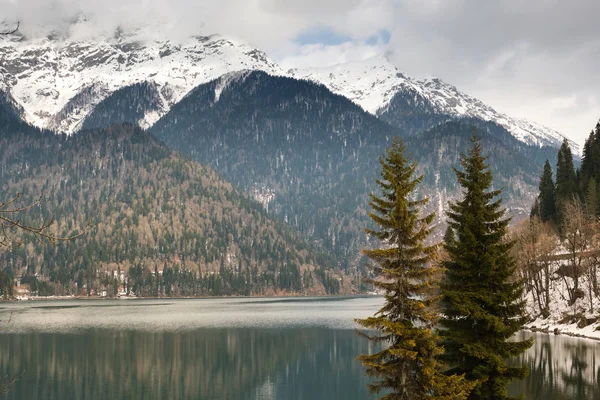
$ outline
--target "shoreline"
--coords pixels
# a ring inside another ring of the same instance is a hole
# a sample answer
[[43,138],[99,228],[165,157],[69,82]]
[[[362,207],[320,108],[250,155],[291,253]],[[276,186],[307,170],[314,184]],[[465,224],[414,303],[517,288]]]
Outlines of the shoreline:
[[81,300],[85,301],[90,300],[181,300],[204,299],[256,299],[276,299],[305,298],[339,299],[350,298],[364,298],[379,297],[382,295],[360,294],[326,295],[317,294],[286,294],[282,295],[253,295],[245,296],[241,295],[221,296],[193,296],[151,297],[129,296],[112,297],[92,296],[77,296],[73,295],[67,296],[34,296],[22,298],[4,299],[0,299],[0,303],[5,303],[31,301],[50,301],[73,300]]
[[[295,298],[304,299],[312,298],[317,299],[355,299],[377,297],[382,295],[364,294],[330,295],[318,295],[296,294],[277,295],[273,296],[267,295],[257,295],[243,296],[239,295],[223,296],[188,296],[166,297],[145,297],[129,296],[113,297],[91,296],[34,296],[25,298],[1,299],[0,303],[11,303],[33,301],[33,302],[50,301],[65,301],[72,300],[76,301],[121,300],[127,301],[159,300],[184,300],[233,299],[291,299]],[[544,328],[533,325],[526,325],[521,328],[524,331],[535,333],[542,333],[548,335],[563,336],[600,342],[600,325],[594,324],[588,326],[584,328],[577,328],[570,325],[553,324],[549,321],[542,321],[547,323]],[[590,335],[585,333],[586,328],[590,328],[591,332],[597,332],[597,335]]]
[[593,327],[596,325],[591,325],[587,327],[583,328],[576,328],[572,330],[568,330],[570,325],[555,325],[552,327],[544,327],[540,328],[536,326],[526,326],[528,325],[522,327],[522,330],[534,333],[543,333],[549,335],[562,336],[566,336],[574,338],[590,340],[596,342],[600,342],[600,331],[597,326],[592,332],[597,332],[596,336],[587,335],[577,331],[585,331],[589,327]]

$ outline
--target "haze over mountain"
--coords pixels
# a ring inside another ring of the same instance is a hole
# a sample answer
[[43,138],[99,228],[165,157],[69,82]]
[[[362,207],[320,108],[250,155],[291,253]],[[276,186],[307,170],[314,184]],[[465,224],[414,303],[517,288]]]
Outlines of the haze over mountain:
[[21,36],[13,36],[0,42],[0,89],[8,90],[25,109],[24,119],[34,125],[70,134],[80,129],[83,121],[96,105],[114,91],[126,86],[150,80],[157,85],[161,103],[157,109],[147,113],[140,122],[141,127],[149,127],[173,105],[194,87],[231,71],[247,69],[261,69],[275,74],[280,72],[277,66],[263,53],[244,44],[237,43],[217,36],[197,36],[179,44],[163,41],[139,42],[139,36],[128,36],[117,32],[114,37],[97,38],[90,41],[73,41],[68,38],[50,37],[29,40]]

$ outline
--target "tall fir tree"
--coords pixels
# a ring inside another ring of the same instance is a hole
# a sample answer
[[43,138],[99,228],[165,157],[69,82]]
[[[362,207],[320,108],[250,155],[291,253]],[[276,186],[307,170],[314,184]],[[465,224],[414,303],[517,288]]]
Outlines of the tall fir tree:
[[557,159],[556,182],[555,196],[556,218],[560,230],[564,216],[564,211],[563,209],[566,203],[578,196],[577,183],[572,153],[567,140],[565,139],[559,150]]
[[509,399],[506,388],[511,380],[524,378],[529,373],[526,366],[508,366],[507,359],[521,354],[532,345],[532,340],[516,341],[510,340],[526,321],[524,315],[523,282],[515,279],[516,264],[511,255],[513,243],[505,239],[509,219],[504,218],[505,210],[501,208],[500,190],[491,190],[493,177],[481,153],[480,141],[474,135],[470,151],[461,157],[462,170],[455,169],[458,180],[463,189],[464,196],[462,200],[450,205],[449,224],[456,233],[458,239],[452,244],[445,244],[449,259],[443,263],[446,273],[441,285],[441,292],[444,298],[444,316],[441,320],[442,329],[440,333],[444,340],[445,352],[442,358],[450,367],[449,373],[463,374],[477,384],[469,399]]
[[552,169],[548,160],[546,160],[540,181],[539,188],[540,191],[538,204],[539,208],[539,216],[542,221],[547,222],[556,222],[555,193],[555,187],[552,175]]
[[448,226],[445,232],[443,239],[444,243],[451,244],[449,245],[454,245],[456,241],[455,234],[451,226]]
[[581,180],[580,182],[581,186],[580,189],[582,193],[587,193],[587,183],[589,179],[597,175],[597,171],[595,171],[595,159],[599,156],[596,153],[597,145],[596,147],[595,139],[596,139],[594,130],[592,130],[585,142],[582,153],[582,160],[579,172]]
[[582,160],[580,168],[578,172],[579,177],[580,193],[584,196],[581,200],[585,200],[589,193],[589,186],[591,179],[595,179],[596,187],[600,179],[600,121],[589,135],[585,142],[583,149]]
[[431,233],[434,214],[422,215],[422,209],[428,198],[415,199],[415,191],[423,176],[415,177],[416,163],[407,161],[404,145],[396,138],[381,159],[381,178],[376,181],[381,190],[381,196],[371,194],[370,206],[373,210],[369,215],[377,226],[376,230],[366,229],[367,233],[381,242],[382,247],[363,251],[375,264],[376,279],[372,281],[375,287],[385,292],[385,304],[373,317],[356,320],[361,326],[378,332],[364,335],[383,346],[382,350],[374,354],[359,356],[368,373],[376,379],[369,387],[373,393],[386,392],[382,399],[414,400],[425,399],[465,399],[474,385],[460,376],[443,374],[443,365],[436,358],[444,351],[439,345],[439,339],[432,329],[437,317],[431,306],[435,299],[431,292],[432,282],[436,269],[431,262],[436,247],[425,245],[425,241]]
[[534,199],[534,203],[531,209],[530,214],[530,219],[536,218],[540,218],[540,211],[539,196],[537,196],[539,197]]
[[591,178],[588,183],[587,187],[587,191],[585,199],[585,204],[587,213],[590,218],[594,218],[598,212],[598,191],[596,181],[594,178]]

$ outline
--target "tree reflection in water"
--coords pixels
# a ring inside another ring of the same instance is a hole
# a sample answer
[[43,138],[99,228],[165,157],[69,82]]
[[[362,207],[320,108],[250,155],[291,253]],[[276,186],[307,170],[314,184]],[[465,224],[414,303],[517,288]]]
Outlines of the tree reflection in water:
[[351,330],[310,329],[206,329],[189,332],[90,331],[67,334],[49,334],[41,333],[7,334],[0,336],[0,375],[5,376],[20,370],[25,372],[11,388],[5,399],[79,399],[94,400],[125,399],[129,400],[148,399],[358,399],[368,398],[366,388],[367,383],[361,366],[355,359],[356,355],[368,351],[368,344]]
[[[267,400],[324,399],[375,399],[368,395],[364,369],[355,359],[356,355],[372,351],[370,343],[351,330],[305,327],[259,329],[261,328],[208,328],[188,331],[154,332],[106,330],[81,330],[70,333],[0,333],[0,376],[20,376],[10,387],[8,394],[0,397],[13,400],[84,399],[88,400],[221,399]],[[563,400],[600,399],[600,342],[536,333],[536,343],[520,360],[529,366],[531,374],[528,380],[511,384],[510,393],[514,395],[523,394],[526,399]],[[532,334],[522,332],[520,340]]]
[[526,399],[586,400],[590,399],[600,399],[600,364],[600,343],[588,340],[559,336],[521,332],[519,338],[535,335],[535,344],[521,359],[530,369],[530,377],[524,381],[513,383],[510,388],[511,393],[523,393]]

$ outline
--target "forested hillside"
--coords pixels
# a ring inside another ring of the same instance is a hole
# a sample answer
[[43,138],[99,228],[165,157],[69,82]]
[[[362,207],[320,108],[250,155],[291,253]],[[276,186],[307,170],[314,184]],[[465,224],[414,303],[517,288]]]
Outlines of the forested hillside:
[[[526,145],[518,141],[502,127],[494,123],[473,119],[461,119],[444,122],[418,135],[406,139],[407,149],[418,162],[419,169],[424,175],[422,191],[431,197],[439,211],[446,209],[448,201],[456,199],[460,194],[453,168],[458,166],[461,152],[469,146],[470,140],[474,132],[480,137],[482,148],[489,164],[494,173],[493,187],[503,189],[502,197],[512,216],[519,217],[527,216],[535,195],[535,191],[539,177],[538,171],[546,159],[556,159],[556,149],[552,147],[541,147]],[[446,217],[445,213],[440,212],[438,223],[443,223]]]
[[145,127],[147,123],[146,119],[152,119],[152,115],[157,115],[162,111],[165,106],[163,99],[156,84],[148,82],[142,82],[118,90],[106,99],[96,106],[83,122],[83,129],[104,128],[107,124],[128,122]]
[[401,133],[363,110],[345,98],[333,94],[322,85],[281,77],[274,77],[262,72],[246,72],[226,76],[195,89],[154,126],[150,131],[170,146],[188,154],[196,160],[210,165],[234,183],[263,201],[269,212],[332,252],[344,267],[357,258],[365,237],[364,233],[367,199],[376,175],[377,159],[391,138]]
[[[41,294],[89,293],[104,288],[114,295],[120,286],[139,295],[213,295],[286,293],[334,293],[339,291],[340,282],[327,267],[334,264],[283,224],[270,219],[260,204],[248,198],[210,169],[177,154],[140,129],[131,125],[117,125],[101,130],[83,131],[72,138],[36,130],[15,119],[4,122],[0,131],[0,189],[6,200],[21,192],[24,204],[43,193],[42,204],[20,217],[31,222],[56,217],[56,233],[65,235],[89,225],[89,231],[75,241],[58,246],[40,243],[27,236],[24,246],[0,253],[0,263],[9,275],[19,278]],[[128,278],[128,286],[121,281]]]
[[[506,187],[504,195],[512,215],[527,215],[535,194],[538,170],[555,151],[550,148],[525,145],[498,125],[476,119],[454,119],[445,122],[433,113],[438,124],[426,131],[414,134],[430,123],[419,116],[417,105],[413,105],[414,120],[407,118],[402,128],[395,128],[365,112],[344,98],[333,94],[321,85],[282,77],[273,77],[261,72],[250,72],[231,75],[198,87],[179,103],[150,130],[161,139],[202,163],[209,164],[233,182],[262,200],[270,213],[302,232],[309,240],[315,240],[335,255],[342,268],[355,267],[360,256],[360,249],[367,244],[363,229],[369,223],[366,213],[369,192],[373,190],[378,168],[378,159],[393,136],[405,137],[408,152],[414,157],[425,176],[421,191],[432,199],[429,209],[438,211],[438,226],[443,227],[447,203],[458,195],[452,167],[457,166],[460,153],[468,146],[468,140],[476,129],[482,138],[482,145],[496,174],[495,187]],[[127,104],[127,98],[123,98],[120,103]]]

